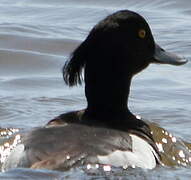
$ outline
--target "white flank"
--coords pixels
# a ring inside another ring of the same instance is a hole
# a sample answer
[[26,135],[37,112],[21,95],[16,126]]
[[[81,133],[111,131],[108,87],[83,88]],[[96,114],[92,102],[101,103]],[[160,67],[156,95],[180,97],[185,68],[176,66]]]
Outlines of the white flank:
[[132,139],[132,151],[123,151],[117,150],[108,155],[104,156],[97,156],[98,159],[100,164],[109,164],[118,167],[122,167],[127,166],[144,168],[145,169],[152,169],[156,167],[156,162],[155,155],[157,158],[157,155],[155,151],[152,147],[152,146],[147,143],[146,141],[139,137],[133,134],[130,134],[130,135]]
[[2,167],[3,172],[4,171],[11,168],[16,168],[21,158],[24,154],[24,144],[20,144],[18,145],[12,150],[10,154],[7,158]]

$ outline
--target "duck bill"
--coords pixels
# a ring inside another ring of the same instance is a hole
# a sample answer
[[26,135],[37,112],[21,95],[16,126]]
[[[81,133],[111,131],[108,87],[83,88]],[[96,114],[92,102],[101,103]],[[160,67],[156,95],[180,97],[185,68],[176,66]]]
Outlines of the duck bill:
[[177,56],[176,54],[175,54],[168,52],[163,49],[157,44],[155,44],[154,62],[157,63],[165,64],[178,65],[182,65],[188,62],[187,61],[184,57]]

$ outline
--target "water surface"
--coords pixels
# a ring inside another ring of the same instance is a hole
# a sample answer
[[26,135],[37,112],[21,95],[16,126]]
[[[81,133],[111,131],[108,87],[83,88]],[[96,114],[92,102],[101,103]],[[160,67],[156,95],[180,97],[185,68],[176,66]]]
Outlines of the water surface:
[[[39,126],[43,126],[47,121],[60,114],[72,110],[83,109],[86,105],[86,101],[84,95],[83,86],[76,87],[71,89],[66,86],[63,81],[61,71],[62,66],[73,49],[78,46],[80,42],[84,40],[91,29],[97,22],[109,14],[122,9],[128,9],[136,11],[144,16],[150,24],[156,41],[166,49],[184,55],[187,59],[191,58],[191,9],[191,1],[187,0],[176,1],[172,0],[167,1],[163,0],[158,0],[154,1],[148,0],[143,1],[139,0],[96,0],[98,1],[78,0],[19,0],[15,1],[9,0],[0,0],[1,11],[0,12],[0,125],[2,127],[10,127],[28,129]],[[131,88],[130,103],[131,110],[135,113],[140,115],[145,119],[158,123],[178,137],[191,142],[190,129],[191,125],[190,121],[191,117],[190,111],[191,107],[191,62],[181,67],[177,67],[166,65],[151,65],[146,70],[135,77]],[[114,169],[111,173],[103,172],[99,172],[95,173],[85,172],[81,169],[75,169],[64,173],[53,171],[43,170],[17,169],[4,173],[0,173],[0,179],[113,179],[153,179],[161,179],[168,178],[189,179],[191,173],[189,168],[156,168],[155,170],[149,171],[137,169],[126,170]]]

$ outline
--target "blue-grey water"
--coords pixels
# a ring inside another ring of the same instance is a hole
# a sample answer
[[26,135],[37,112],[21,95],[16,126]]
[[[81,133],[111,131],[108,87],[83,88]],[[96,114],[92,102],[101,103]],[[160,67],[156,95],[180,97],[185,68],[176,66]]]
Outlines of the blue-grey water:
[[[69,88],[63,83],[61,71],[62,66],[73,49],[78,46],[80,42],[84,40],[91,28],[100,20],[111,13],[121,9],[128,9],[136,11],[145,17],[149,23],[153,32],[155,39],[163,48],[180,54],[191,60],[191,0],[185,0],[110,0],[41,0],[0,0],[0,127],[7,127],[29,129],[46,124],[48,120],[64,112],[84,108],[86,105],[84,94],[83,86]],[[191,143],[191,64],[190,62],[185,65],[177,67],[166,65],[151,65],[144,71],[135,77],[132,85],[129,105],[133,112],[140,115],[144,118],[157,123],[177,136]],[[16,169],[0,173],[0,179],[79,179],[165,179],[191,179],[191,168],[166,168],[161,167],[153,170],[147,170],[133,169],[127,170],[115,169],[111,172],[87,172],[80,169],[73,169],[67,172],[61,172],[44,170]]]

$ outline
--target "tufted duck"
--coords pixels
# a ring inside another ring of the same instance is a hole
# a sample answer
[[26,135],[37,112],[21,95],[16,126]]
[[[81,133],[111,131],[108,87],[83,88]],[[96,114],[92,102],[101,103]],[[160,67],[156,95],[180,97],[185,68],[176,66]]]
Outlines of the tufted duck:
[[151,130],[148,124],[134,115],[129,111],[127,103],[130,89],[131,80],[133,76],[144,69],[151,63],[161,63],[165,64],[182,65],[188,61],[183,58],[179,57],[171,53],[167,52],[158,45],[155,42],[148,24],[143,17],[136,13],[128,10],[122,10],[108,16],[97,24],[90,32],[88,36],[73,53],[63,68],[63,77],[67,85],[72,86],[82,83],[82,72],[84,68],[85,92],[87,100],[87,108],[83,110],[62,114],[49,122],[45,127],[35,129],[30,132],[23,135],[22,141],[12,152],[4,164],[4,169],[16,167],[46,168],[48,169],[65,170],[75,166],[91,164],[107,164],[115,166],[129,166],[150,169],[161,163],[161,158],[158,147],[155,144]]

